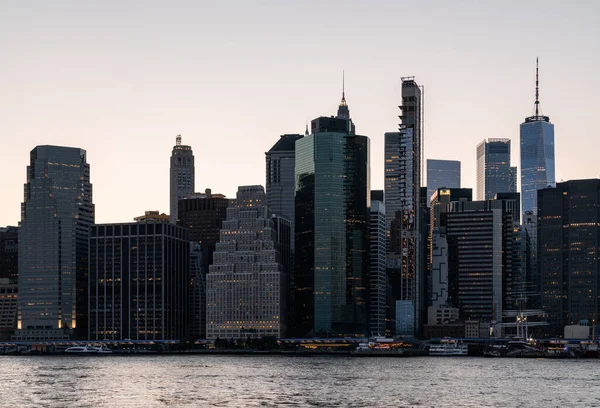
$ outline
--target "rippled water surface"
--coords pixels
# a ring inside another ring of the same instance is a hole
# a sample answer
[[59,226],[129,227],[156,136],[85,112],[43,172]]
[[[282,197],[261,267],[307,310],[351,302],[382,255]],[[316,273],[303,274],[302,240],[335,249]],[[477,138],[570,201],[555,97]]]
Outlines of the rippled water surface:
[[0,356],[0,406],[6,407],[256,407],[296,406],[303,407],[600,407],[600,360],[559,360],[459,358],[369,358],[323,357],[237,356],[124,356],[88,357],[69,356],[27,357]]

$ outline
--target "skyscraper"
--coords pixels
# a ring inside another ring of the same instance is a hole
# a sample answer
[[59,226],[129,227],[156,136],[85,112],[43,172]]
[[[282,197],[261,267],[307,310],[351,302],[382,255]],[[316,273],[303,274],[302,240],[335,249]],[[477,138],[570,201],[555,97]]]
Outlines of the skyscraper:
[[496,193],[512,193],[517,191],[516,178],[516,167],[511,167],[510,163],[511,149],[511,143],[510,139],[489,139],[481,142],[477,147],[477,200],[481,201],[494,199]]
[[514,290],[513,283],[513,266],[515,237],[514,232],[514,213],[519,211],[517,203],[520,198],[516,198],[469,202],[465,201],[453,202],[451,212],[447,214],[448,266],[449,287],[448,294],[449,305],[460,308],[461,317],[471,320],[479,320],[483,322],[501,322],[507,299]]
[[167,222],[150,218],[140,217],[140,222],[93,225],[90,240],[89,285],[90,321],[88,338],[95,340],[121,340],[125,339],[142,340],[181,339],[187,335],[188,325],[188,301],[189,276],[188,271],[190,247],[187,230]]
[[311,134],[296,141],[295,198],[296,211],[295,216],[296,229],[295,234],[296,321],[298,336],[364,336],[367,331],[367,285],[369,254],[369,245],[368,241],[370,189],[369,138],[355,134],[355,128],[350,117],[344,93],[336,117],[320,117],[311,121]]
[[[422,143],[422,90],[412,77],[402,78],[402,89],[401,122],[399,132],[385,133],[385,200],[386,218],[389,240],[387,259],[387,267],[393,298],[397,303],[404,317],[389,317],[405,329],[411,327],[419,330],[422,318],[421,313],[425,300],[422,295],[424,282],[422,278],[425,266],[420,258],[420,245],[421,235],[420,222]],[[412,304],[414,312],[408,313],[408,303]],[[415,318],[415,322],[406,322],[402,320]],[[396,333],[400,334],[414,334],[412,333]]]
[[92,203],[92,186],[90,182],[90,168],[86,160],[86,151],[76,148],[52,146],[38,146],[30,153],[30,164],[27,168],[27,180],[22,208],[22,218],[19,230],[19,302],[18,325],[20,330],[16,332],[14,339],[44,339],[83,338],[87,337],[87,293],[88,243],[90,228],[94,221],[94,207]]
[[553,336],[562,335],[564,325],[577,324],[582,320],[587,320],[590,324],[600,318],[600,245],[600,179],[586,179],[557,183],[556,188],[538,189],[538,199],[537,260],[541,286],[541,307],[548,315],[548,325],[546,335]]
[[555,186],[554,124],[550,123],[549,117],[540,114],[539,101],[539,73],[536,59],[536,79],[535,112],[533,116],[527,117],[520,127],[521,177],[522,209],[523,213],[530,211],[537,215],[537,190]]
[[183,198],[193,194],[195,190],[195,169],[193,152],[191,147],[186,145],[181,145],[181,135],[176,136],[176,144],[173,148],[170,163],[170,215],[172,224],[178,222],[178,201]]
[[435,191],[440,188],[461,188],[461,161],[428,159],[427,162],[427,205],[429,206],[432,197]]
[[385,209],[382,196],[380,200],[373,198],[378,195],[383,196],[383,191],[371,191],[370,220],[370,250],[369,283],[369,320],[370,330],[369,335],[384,336],[386,332],[386,291],[387,287],[386,268],[386,228]]
[[266,204],[263,186],[243,186],[238,189],[235,202],[231,204],[227,210],[227,219],[223,223],[220,240],[214,254],[214,262],[210,267],[207,277],[207,339],[223,338],[247,339],[266,336],[283,337],[286,332],[286,328],[288,284],[277,243],[277,234],[273,220]]
[[[266,154],[266,203],[272,213],[283,216],[290,220],[292,237],[294,236],[294,182],[295,160],[295,142],[303,136],[299,134],[283,134],[280,138]],[[292,239],[291,248],[294,249],[294,240]]]

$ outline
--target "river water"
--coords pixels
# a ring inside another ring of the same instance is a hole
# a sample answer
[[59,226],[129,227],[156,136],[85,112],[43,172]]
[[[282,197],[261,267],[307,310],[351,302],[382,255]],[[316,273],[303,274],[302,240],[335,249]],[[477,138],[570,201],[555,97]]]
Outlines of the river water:
[[321,407],[600,407],[600,360],[495,359],[450,357],[379,358],[255,356],[114,356],[92,357],[68,356],[0,356],[0,407],[31,407]]

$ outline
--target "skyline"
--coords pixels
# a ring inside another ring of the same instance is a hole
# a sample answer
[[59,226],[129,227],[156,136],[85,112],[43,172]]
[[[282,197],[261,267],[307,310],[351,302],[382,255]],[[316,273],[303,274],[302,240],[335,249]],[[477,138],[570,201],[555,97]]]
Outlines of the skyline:
[[[542,114],[549,116],[556,129],[556,181],[598,177],[595,154],[600,142],[594,138],[593,115],[600,107],[593,94],[600,88],[600,79],[593,74],[600,68],[599,45],[592,39],[600,37],[599,5],[581,2],[576,9],[557,2],[529,3],[523,7],[515,2],[472,8],[469,1],[448,10],[409,3],[379,2],[379,8],[359,2],[301,6],[264,2],[259,7],[212,5],[208,7],[185,1],[163,9],[156,3],[146,3],[143,10],[113,2],[92,5],[64,2],[44,10],[21,4],[0,6],[0,45],[7,50],[7,63],[0,67],[3,89],[0,100],[2,146],[3,199],[0,203],[0,225],[18,225],[29,152],[38,145],[71,146],[86,149],[90,166],[97,222],[127,222],[149,210],[169,211],[169,156],[178,133],[193,150],[196,157],[196,191],[212,190],[233,199],[239,185],[265,185],[264,155],[283,133],[303,133],[307,122],[319,116],[334,115],[342,93],[342,70],[345,70],[346,98],[359,134],[371,138],[372,189],[383,189],[383,133],[397,131],[401,76],[412,76],[425,87],[425,159],[461,160],[463,187],[475,189],[476,145],[486,138],[511,138],[513,164],[519,164],[519,124],[535,110],[535,58],[540,57],[540,95]],[[338,13],[341,22],[361,16],[360,24],[331,27],[328,11]],[[136,180],[120,178],[127,166],[138,169]],[[395,14],[402,16],[403,30],[394,29]],[[402,42],[402,32],[415,33],[414,41]],[[544,18],[537,18],[542,3]],[[536,39],[534,48],[526,38]]]

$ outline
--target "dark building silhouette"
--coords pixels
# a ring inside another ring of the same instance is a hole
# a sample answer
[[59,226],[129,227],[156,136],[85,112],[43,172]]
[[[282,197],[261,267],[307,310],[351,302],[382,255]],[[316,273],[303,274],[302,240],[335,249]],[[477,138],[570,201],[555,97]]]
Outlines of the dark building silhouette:
[[113,340],[130,339],[134,340],[181,339],[188,335],[188,325],[189,259],[190,245],[187,229],[168,223],[149,220],[135,223],[93,225],[90,238],[89,291],[90,317],[89,339],[96,340],[108,339]]
[[537,259],[540,277],[541,307],[548,314],[547,319],[546,335],[562,336],[565,325],[577,324],[584,319],[590,324],[598,321],[600,309],[600,226],[600,179],[595,179],[569,181],[556,184],[556,188],[547,188],[538,191],[537,199],[538,211],[537,247],[538,255]]
[[18,227],[10,227],[0,228],[0,279],[8,279],[13,283],[17,283],[18,273]]

